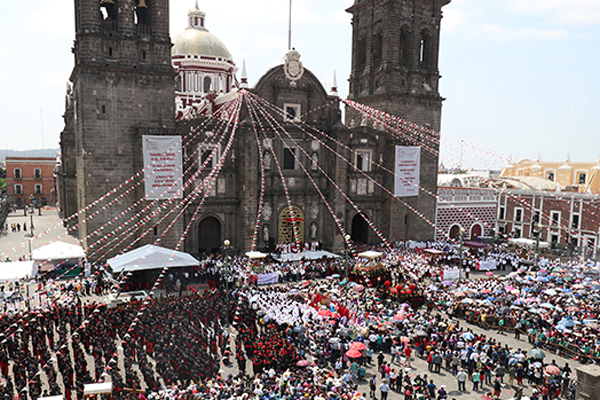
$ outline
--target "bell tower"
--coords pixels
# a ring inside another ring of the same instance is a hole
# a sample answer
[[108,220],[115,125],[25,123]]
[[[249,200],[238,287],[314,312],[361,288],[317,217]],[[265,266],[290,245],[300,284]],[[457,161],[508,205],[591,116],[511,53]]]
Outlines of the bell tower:
[[[451,0],[355,0],[354,4],[346,10],[353,15],[352,65],[349,81],[349,98],[355,101],[423,126],[437,132],[441,130],[441,112],[443,99],[438,90],[440,76],[438,66],[442,9]],[[431,193],[437,193],[437,177],[439,153],[439,134],[409,133],[392,139],[390,135],[380,135],[387,138],[386,152],[381,156],[387,167],[394,171],[394,146],[421,146],[420,186]],[[391,240],[413,239],[424,240],[435,238],[433,227],[400,202],[390,200],[388,235]],[[436,198],[420,189],[419,196],[399,199],[419,211],[429,222],[435,222]],[[353,109],[346,107],[346,125],[357,133],[367,125],[363,116]],[[386,187],[393,189],[393,177],[384,178]]]
[[[169,34],[169,0],[75,0],[76,35],[73,50],[76,63],[71,74],[73,105],[73,142],[63,140],[62,157],[75,158],[76,192],[70,194],[77,197],[77,208],[81,210],[136,174],[144,168],[142,158],[142,134],[163,135],[175,134],[175,101],[174,72],[171,62],[171,40]],[[100,233],[93,233],[136,202],[139,209],[145,202],[138,202],[144,195],[143,185],[138,185],[116,203],[91,218],[95,208],[79,215],[79,236],[85,246],[96,241],[116,227],[104,228]],[[176,224],[173,235],[182,232]],[[136,213],[129,211],[127,219]],[[150,234],[147,241],[155,241]]]

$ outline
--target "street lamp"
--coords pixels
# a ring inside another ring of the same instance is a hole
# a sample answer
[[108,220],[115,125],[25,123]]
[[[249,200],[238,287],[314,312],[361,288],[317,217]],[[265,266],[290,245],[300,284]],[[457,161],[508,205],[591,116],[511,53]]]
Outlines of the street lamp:
[[33,221],[34,203],[33,205],[34,196],[32,195],[30,195],[30,204],[31,208],[30,215],[30,234],[32,238],[33,236],[33,231],[34,227],[33,225]]
[[346,234],[344,238],[345,238],[345,281],[348,282],[349,268],[349,257],[350,249],[349,245],[351,237],[349,234]]
[[463,264],[463,249],[464,237],[465,229],[460,227],[459,236],[459,275],[458,280],[460,283],[461,279]]
[[226,287],[226,309],[228,314],[227,318],[229,318],[229,280],[231,271],[230,269],[230,265],[229,252],[231,248],[230,246],[231,242],[226,238],[223,243],[223,252],[225,256],[224,261],[225,265],[224,270],[224,276]]
[[539,261],[540,257],[539,253],[540,247],[540,241],[541,231],[543,227],[541,223],[538,223],[536,227],[538,228],[534,230],[534,234],[536,239],[535,249],[536,257],[536,269],[539,269]]

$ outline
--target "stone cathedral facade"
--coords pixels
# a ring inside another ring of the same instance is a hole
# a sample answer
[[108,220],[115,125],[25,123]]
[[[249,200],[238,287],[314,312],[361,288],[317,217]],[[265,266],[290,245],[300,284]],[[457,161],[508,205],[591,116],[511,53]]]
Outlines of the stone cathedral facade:
[[[142,1],[138,0],[75,0],[76,35],[73,49],[75,64],[69,80],[72,85],[65,117],[66,126],[61,134],[62,176],[65,198],[60,201],[65,218],[83,210],[77,217],[69,222],[78,224],[78,234],[84,248],[88,248],[88,257],[93,252],[88,246],[111,232],[118,226],[118,222],[106,225],[132,205],[135,209],[128,216],[142,211],[145,205],[143,185],[139,185],[101,213],[93,215],[98,208],[86,210],[86,206],[101,198],[113,189],[134,176],[144,168],[142,158],[142,134],[176,135],[174,70],[171,61],[171,42],[169,30],[169,0]],[[139,228],[127,241],[132,241],[143,233],[146,228]],[[154,229],[141,244],[154,241]],[[181,222],[173,230],[172,238],[182,231]],[[116,250],[107,253],[105,258],[115,254]],[[125,237],[125,228],[118,234]],[[105,254],[111,246],[98,253]],[[156,220],[150,215],[147,222]]]
[[[356,242],[379,243],[379,237],[345,197],[350,197],[362,213],[391,241],[412,239],[425,240],[434,238],[434,229],[410,209],[418,210],[431,222],[435,221],[435,201],[439,140],[438,134],[393,136],[382,127],[348,107],[344,123],[341,119],[340,106],[310,71],[310,65],[291,70],[290,64],[299,60],[300,54],[294,51],[287,54],[292,60],[267,71],[250,91],[287,112],[287,116],[275,117],[290,135],[281,138],[267,125],[257,146],[248,107],[242,108],[236,140],[217,180],[199,213],[193,217],[202,195],[186,211],[181,222],[173,228],[161,243],[170,248],[180,237],[185,226],[191,225],[184,247],[190,254],[217,251],[227,238],[239,252],[249,251],[255,231],[260,191],[260,156],[265,167],[265,188],[263,210],[258,233],[258,249],[293,240],[290,219],[295,219],[302,242],[321,241],[327,250],[342,251],[345,242],[329,210],[307,175],[318,185],[336,217]],[[175,74],[171,62],[171,40],[168,32],[168,0],[111,0],[76,0],[75,67],[72,74],[65,115],[65,129],[61,136],[63,159],[59,187],[62,211],[66,217],[84,207],[141,170],[141,134],[184,135],[205,121],[205,117],[184,121],[175,120]],[[439,132],[443,99],[438,92],[439,73],[438,68],[441,10],[448,0],[358,0],[347,11],[353,15],[352,60],[349,99],[389,113]],[[394,199],[365,175],[393,191],[394,177],[374,164],[379,163],[393,171],[395,145],[421,146],[420,185],[430,193],[420,191],[419,196]],[[94,232],[135,202],[138,210],[144,208],[143,187],[139,186],[106,212],[86,221],[86,212],[79,215],[79,238],[95,241]],[[203,141],[217,129],[209,122],[206,129],[185,147],[184,153],[186,178],[194,173],[192,153],[199,159],[211,149],[202,149]],[[293,208],[293,217],[289,210],[276,162],[281,165]],[[294,120],[300,120],[318,128],[314,130],[298,128]],[[142,243],[152,242],[163,227],[159,226]],[[349,163],[334,155],[326,146],[343,156]]]

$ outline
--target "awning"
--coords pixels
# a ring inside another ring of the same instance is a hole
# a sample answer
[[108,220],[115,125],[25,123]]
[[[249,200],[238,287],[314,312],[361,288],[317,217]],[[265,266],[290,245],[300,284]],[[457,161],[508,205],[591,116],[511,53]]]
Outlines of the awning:
[[33,261],[20,261],[18,262],[12,262],[0,263],[0,283],[15,282],[25,278],[32,278],[36,276],[38,271],[36,263]]
[[123,271],[135,271],[155,269],[167,267],[168,268],[179,267],[196,266],[200,265],[199,261],[187,253],[169,249],[154,245],[149,244],[110,259],[107,262],[114,272],[119,273]]
[[81,246],[58,241],[57,241],[38,248],[32,251],[32,259],[37,261],[77,259],[85,258],[85,251]]
[[422,250],[427,253],[437,255],[444,254],[446,253],[442,250],[441,250],[430,248]]
[[341,256],[337,254],[322,250],[318,251],[305,251],[297,253],[283,253],[278,257],[275,258],[279,261],[298,261],[302,259],[306,259],[311,260],[324,258],[340,258]]
[[86,384],[84,386],[84,395],[97,394],[105,394],[112,393],[112,382],[104,382],[100,383]]
[[473,241],[465,241],[464,244],[466,247],[477,248],[485,248],[489,246],[487,244]]
[[[510,238],[509,242],[522,246],[530,248],[535,248],[536,242],[536,240],[525,238]],[[543,241],[539,241],[539,248],[549,248],[551,243]]]

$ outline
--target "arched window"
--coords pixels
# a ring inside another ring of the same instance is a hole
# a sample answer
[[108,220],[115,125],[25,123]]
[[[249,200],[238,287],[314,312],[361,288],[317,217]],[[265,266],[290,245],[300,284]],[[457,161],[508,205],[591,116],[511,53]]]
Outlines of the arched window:
[[176,79],[176,91],[181,92],[182,90],[182,78],[181,74],[179,74]]
[[430,68],[431,56],[432,53],[431,48],[431,35],[427,30],[423,30],[421,33],[420,45],[419,58],[421,67],[428,69]]
[[362,73],[364,70],[366,62],[366,46],[365,41],[364,39],[360,39],[357,44],[357,54],[356,58],[357,72]]
[[205,77],[203,81],[203,92],[205,93],[209,93],[211,89],[211,85],[212,81],[210,77]]
[[149,8],[149,4],[148,4],[150,0],[136,0],[137,5],[135,8],[135,13],[134,17],[135,19],[135,23],[138,25],[150,26],[151,16]]
[[118,18],[118,0],[113,0],[113,2],[102,2],[100,9],[104,20],[109,20],[114,21],[116,22]]
[[382,35],[378,33],[378,34],[373,35],[372,40],[372,47],[371,51],[372,57],[372,64],[373,68],[377,68],[381,65],[382,57]]
[[399,61],[401,65],[409,65],[411,56],[411,35],[410,28],[406,25],[401,28],[400,41]]

